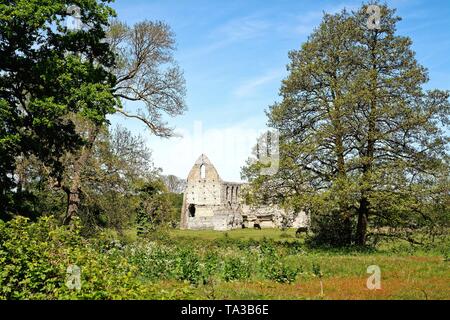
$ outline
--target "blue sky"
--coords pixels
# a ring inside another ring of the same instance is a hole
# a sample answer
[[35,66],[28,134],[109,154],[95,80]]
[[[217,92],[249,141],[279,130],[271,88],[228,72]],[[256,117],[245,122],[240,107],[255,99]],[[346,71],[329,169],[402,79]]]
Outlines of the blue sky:
[[[357,9],[363,1],[299,0],[274,0],[270,1],[256,0],[160,0],[156,1],[140,0],[117,0],[113,5],[117,12],[119,19],[130,24],[143,20],[162,20],[169,24],[176,35],[177,47],[175,57],[184,72],[187,88],[187,101],[188,110],[184,115],[169,120],[181,137],[168,140],[152,137],[142,124],[113,116],[113,124],[120,122],[137,134],[144,136],[153,152],[155,165],[162,168],[165,174],[173,174],[185,178],[197,157],[205,152],[217,168],[223,180],[240,181],[240,169],[249,155],[257,135],[264,130],[267,119],[263,110],[277,100],[280,81],[287,75],[288,51],[299,48],[320,21],[324,11],[330,13],[339,11],[343,8]],[[426,88],[450,89],[450,1],[391,0],[386,2],[404,19],[398,24],[398,34],[411,37],[417,60],[429,70],[430,81]]]

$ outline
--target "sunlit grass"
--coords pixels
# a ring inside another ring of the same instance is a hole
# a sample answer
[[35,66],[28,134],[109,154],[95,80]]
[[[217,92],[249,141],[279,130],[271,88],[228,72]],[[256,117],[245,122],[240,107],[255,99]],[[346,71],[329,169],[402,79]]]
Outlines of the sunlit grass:
[[[209,283],[190,287],[193,297],[207,299],[358,299],[450,299],[450,264],[446,259],[445,246],[431,250],[427,248],[413,247],[403,241],[396,241],[371,250],[310,248],[304,244],[305,236],[296,239],[294,228],[284,231],[277,229],[238,229],[225,232],[209,230],[171,230],[168,235],[173,243],[202,245],[214,248],[220,240],[229,239],[228,250],[242,241],[270,239],[277,241],[297,241],[303,249],[294,254],[288,253],[282,258],[285,263],[301,270],[295,282],[291,284],[278,283],[253,275],[251,279],[227,282],[217,278]],[[371,265],[378,265],[381,271],[381,290],[369,290],[366,285],[369,275],[366,268]],[[323,274],[323,297],[320,292],[320,281],[312,272],[312,265],[318,265]],[[179,288],[187,284],[175,281],[161,281],[161,285],[169,290]],[[237,254],[242,251],[236,250]]]
[[264,238],[271,239],[279,241],[284,240],[291,240],[296,239],[295,235],[296,229],[287,229],[286,231],[282,231],[279,229],[270,228],[259,230],[257,229],[248,228],[244,229],[238,229],[227,231],[201,230],[171,230],[170,233],[174,238],[191,238],[207,240],[216,240],[225,237],[229,237],[230,239],[243,240],[261,240]]

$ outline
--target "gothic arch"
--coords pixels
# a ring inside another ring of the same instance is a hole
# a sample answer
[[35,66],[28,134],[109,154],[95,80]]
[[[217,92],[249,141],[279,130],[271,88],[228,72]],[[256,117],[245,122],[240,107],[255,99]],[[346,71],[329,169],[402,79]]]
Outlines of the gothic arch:
[[202,179],[206,179],[206,166],[205,164],[201,164],[200,169],[200,178]]

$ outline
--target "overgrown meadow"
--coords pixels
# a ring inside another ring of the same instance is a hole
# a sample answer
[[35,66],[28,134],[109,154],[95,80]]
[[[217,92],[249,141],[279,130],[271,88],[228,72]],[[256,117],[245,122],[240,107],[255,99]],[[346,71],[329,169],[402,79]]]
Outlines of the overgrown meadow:
[[[276,206],[284,210],[279,228],[288,228],[289,212],[309,215],[308,233],[297,237],[295,230],[235,230],[227,232],[179,230],[186,180],[165,173],[153,163],[152,149],[159,153],[158,145],[147,145],[147,135],[165,138],[177,137],[172,118],[183,115],[194,106],[186,88],[201,84],[199,93],[206,91],[202,83],[185,79],[183,68],[176,60],[177,39],[174,29],[151,11],[139,10],[140,21],[131,22],[112,8],[110,0],[16,0],[0,2],[0,299],[410,299],[450,299],[449,237],[450,219],[449,176],[450,90],[432,87],[439,79],[430,82],[431,72],[416,55],[412,37],[397,31],[401,18],[395,9],[376,0],[365,3],[358,9],[325,13],[307,38],[290,43],[286,76],[279,85],[279,99],[271,105],[260,104],[260,109],[246,109],[245,100],[234,103],[237,112],[226,121],[248,124],[265,112],[269,131],[258,138],[240,172],[246,186],[239,203],[253,207]],[[221,97],[202,94],[202,106],[217,106],[188,114],[184,121],[201,114],[207,119],[217,118],[216,129],[223,126]],[[221,78],[224,69],[231,80],[216,90],[225,91],[240,82],[234,71],[217,60],[219,67],[207,71],[208,81]],[[210,47],[209,27],[194,34],[197,45]],[[130,120],[146,126],[145,136],[132,134]],[[276,172],[267,176],[268,163],[265,154],[276,160]],[[184,38],[179,48],[184,64],[190,55]],[[174,154],[181,168],[190,157],[183,151]],[[373,27],[367,10],[376,7],[379,20]],[[234,203],[220,203],[220,212],[235,211]],[[255,70],[267,62],[251,59],[248,70]],[[223,151],[230,157],[239,146],[226,144]],[[239,46],[239,50],[257,49],[247,37],[239,37],[251,46]],[[232,51],[236,61],[250,54]],[[417,42],[422,40],[413,30],[409,30]],[[111,126],[117,115],[121,125]],[[276,73],[286,66],[274,65]]]
[[[420,246],[399,242],[384,242],[377,247],[360,249],[352,247],[337,249],[310,247],[307,237],[296,238],[294,230],[237,230],[228,232],[200,231],[162,230],[153,233],[149,236],[137,238],[132,230],[120,236],[110,232],[91,239],[81,237],[77,228],[60,227],[51,218],[43,218],[33,224],[23,218],[18,218],[6,223],[0,222],[0,298],[5,299],[448,299],[450,295],[448,284],[448,278],[450,274],[448,238],[438,238],[435,242]],[[372,275],[366,271],[369,265],[378,265],[381,271],[381,289],[369,291],[366,280]],[[66,268],[75,264],[81,269],[79,290],[70,285],[71,275]]]

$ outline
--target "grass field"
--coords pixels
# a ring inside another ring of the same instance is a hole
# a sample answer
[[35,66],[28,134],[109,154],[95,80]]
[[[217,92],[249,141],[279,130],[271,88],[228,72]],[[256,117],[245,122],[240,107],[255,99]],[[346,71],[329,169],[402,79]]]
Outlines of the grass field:
[[210,230],[178,230],[180,229],[171,230],[170,233],[171,237],[178,239],[194,239],[209,240],[211,241],[220,239],[224,237],[229,237],[230,239],[243,240],[261,240],[264,238],[272,239],[277,241],[286,240],[295,240],[295,233],[296,229],[289,229],[283,232],[278,229],[264,229],[260,230],[247,228],[248,229],[241,229],[231,230],[226,232]]
[[[425,247],[416,247],[397,241],[373,250],[341,249],[309,249],[304,243],[304,238],[299,239],[295,237],[295,230],[282,231],[275,229],[267,229],[261,230],[245,229],[225,232],[209,231],[172,230],[164,241],[176,245],[194,247],[200,256],[206,252],[213,251],[217,253],[220,259],[226,260],[231,256],[251,260],[253,250],[263,241],[271,240],[278,253],[277,259],[290,268],[300,270],[292,283],[283,283],[267,279],[259,275],[261,271],[258,263],[250,262],[250,276],[227,281],[215,276],[206,282],[195,285],[189,285],[187,290],[191,293],[193,298],[214,299],[446,299],[450,299],[450,264],[448,260],[448,246],[443,244]],[[381,269],[381,289],[369,290],[366,284],[371,274],[367,273],[367,267],[375,264]],[[167,291],[186,288],[188,282],[171,279],[157,281],[159,285]],[[319,266],[322,276],[315,275],[313,266]],[[321,291],[321,281],[323,288],[323,295]]]

